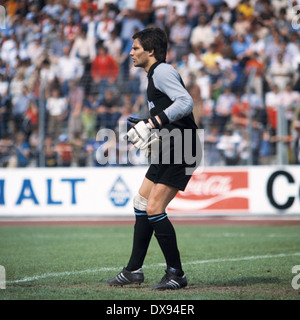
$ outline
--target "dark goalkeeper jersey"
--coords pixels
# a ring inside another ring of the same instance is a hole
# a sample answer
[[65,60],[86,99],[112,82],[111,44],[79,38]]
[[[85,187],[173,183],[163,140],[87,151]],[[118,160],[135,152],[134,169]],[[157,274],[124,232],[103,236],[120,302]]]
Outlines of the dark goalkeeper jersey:
[[192,112],[193,110],[193,102],[192,98],[185,88],[182,80],[176,69],[172,66],[166,63],[160,62],[156,62],[150,67],[148,74],[148,82],[147,93],[149,110],[152,117],[153,116],[158,115],[162,121],[163,127],[172,130],[173,128],[186,129],[197,129]]

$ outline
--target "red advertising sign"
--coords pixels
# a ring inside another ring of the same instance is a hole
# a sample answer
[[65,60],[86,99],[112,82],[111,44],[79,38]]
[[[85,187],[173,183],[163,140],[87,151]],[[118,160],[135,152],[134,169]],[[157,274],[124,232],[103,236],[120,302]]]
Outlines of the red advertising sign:
[[205,172],[193,175],[184,192],[179,192],[170,204],[168,208],[169,212],[201,213],[203,211],[211,211],[224,210],[228,211],[232,210],[245,211],[245,212],[249,210],[249,194],[248,171],[215,171],[213,172]]

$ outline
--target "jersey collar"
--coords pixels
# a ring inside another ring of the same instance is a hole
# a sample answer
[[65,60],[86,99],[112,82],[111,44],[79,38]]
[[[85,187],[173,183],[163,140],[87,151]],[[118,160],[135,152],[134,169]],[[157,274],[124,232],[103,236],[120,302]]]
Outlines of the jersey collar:
[[153,74],[155,68],[161,63],[162,63],[162,61],[158,61],[154,63],[153,63],[150,68],[148,72],[147,77],[150,78]]

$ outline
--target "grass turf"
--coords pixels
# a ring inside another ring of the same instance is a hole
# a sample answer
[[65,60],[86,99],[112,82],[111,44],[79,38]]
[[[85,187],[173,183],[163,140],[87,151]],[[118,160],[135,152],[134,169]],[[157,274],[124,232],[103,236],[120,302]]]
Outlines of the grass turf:
[[32,227],[0,227],[0,265],[4,266],[6,271],[6,289],[0,291],[0,300],[161,300],[296,300],[300,300],[300,289],[294,290],[291,284],[293,278],[292,267],[300,264],[300,227],[292,226],[181,226],[175,225],[184,270],[190,283],[184,290],[156,292],[151,289],[152,285],[159,281],[164,273],[165,266],[163,257],[155,238],[152,239],[144,265],[145,282],[140,286],[109,287],[106,283],[107,279],[114,276],[127,264],[131,250],[133,226],[99,227],[79,227],[54,226]]

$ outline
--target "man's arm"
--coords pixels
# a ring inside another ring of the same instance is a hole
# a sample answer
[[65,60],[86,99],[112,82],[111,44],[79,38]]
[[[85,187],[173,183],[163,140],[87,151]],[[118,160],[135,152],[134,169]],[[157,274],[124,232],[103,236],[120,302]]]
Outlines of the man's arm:
[[160,64],[155,70],[153,76],[153,81],[156,88],[168,96],[173,103],[162,112],[157,115],[162,125],[167,123],[171,123],[180,119],[188,115],[192,112],[193,108],[193,100],[192,98],[181,82],[181,79],[178,73],[171,65],[165,64]]

